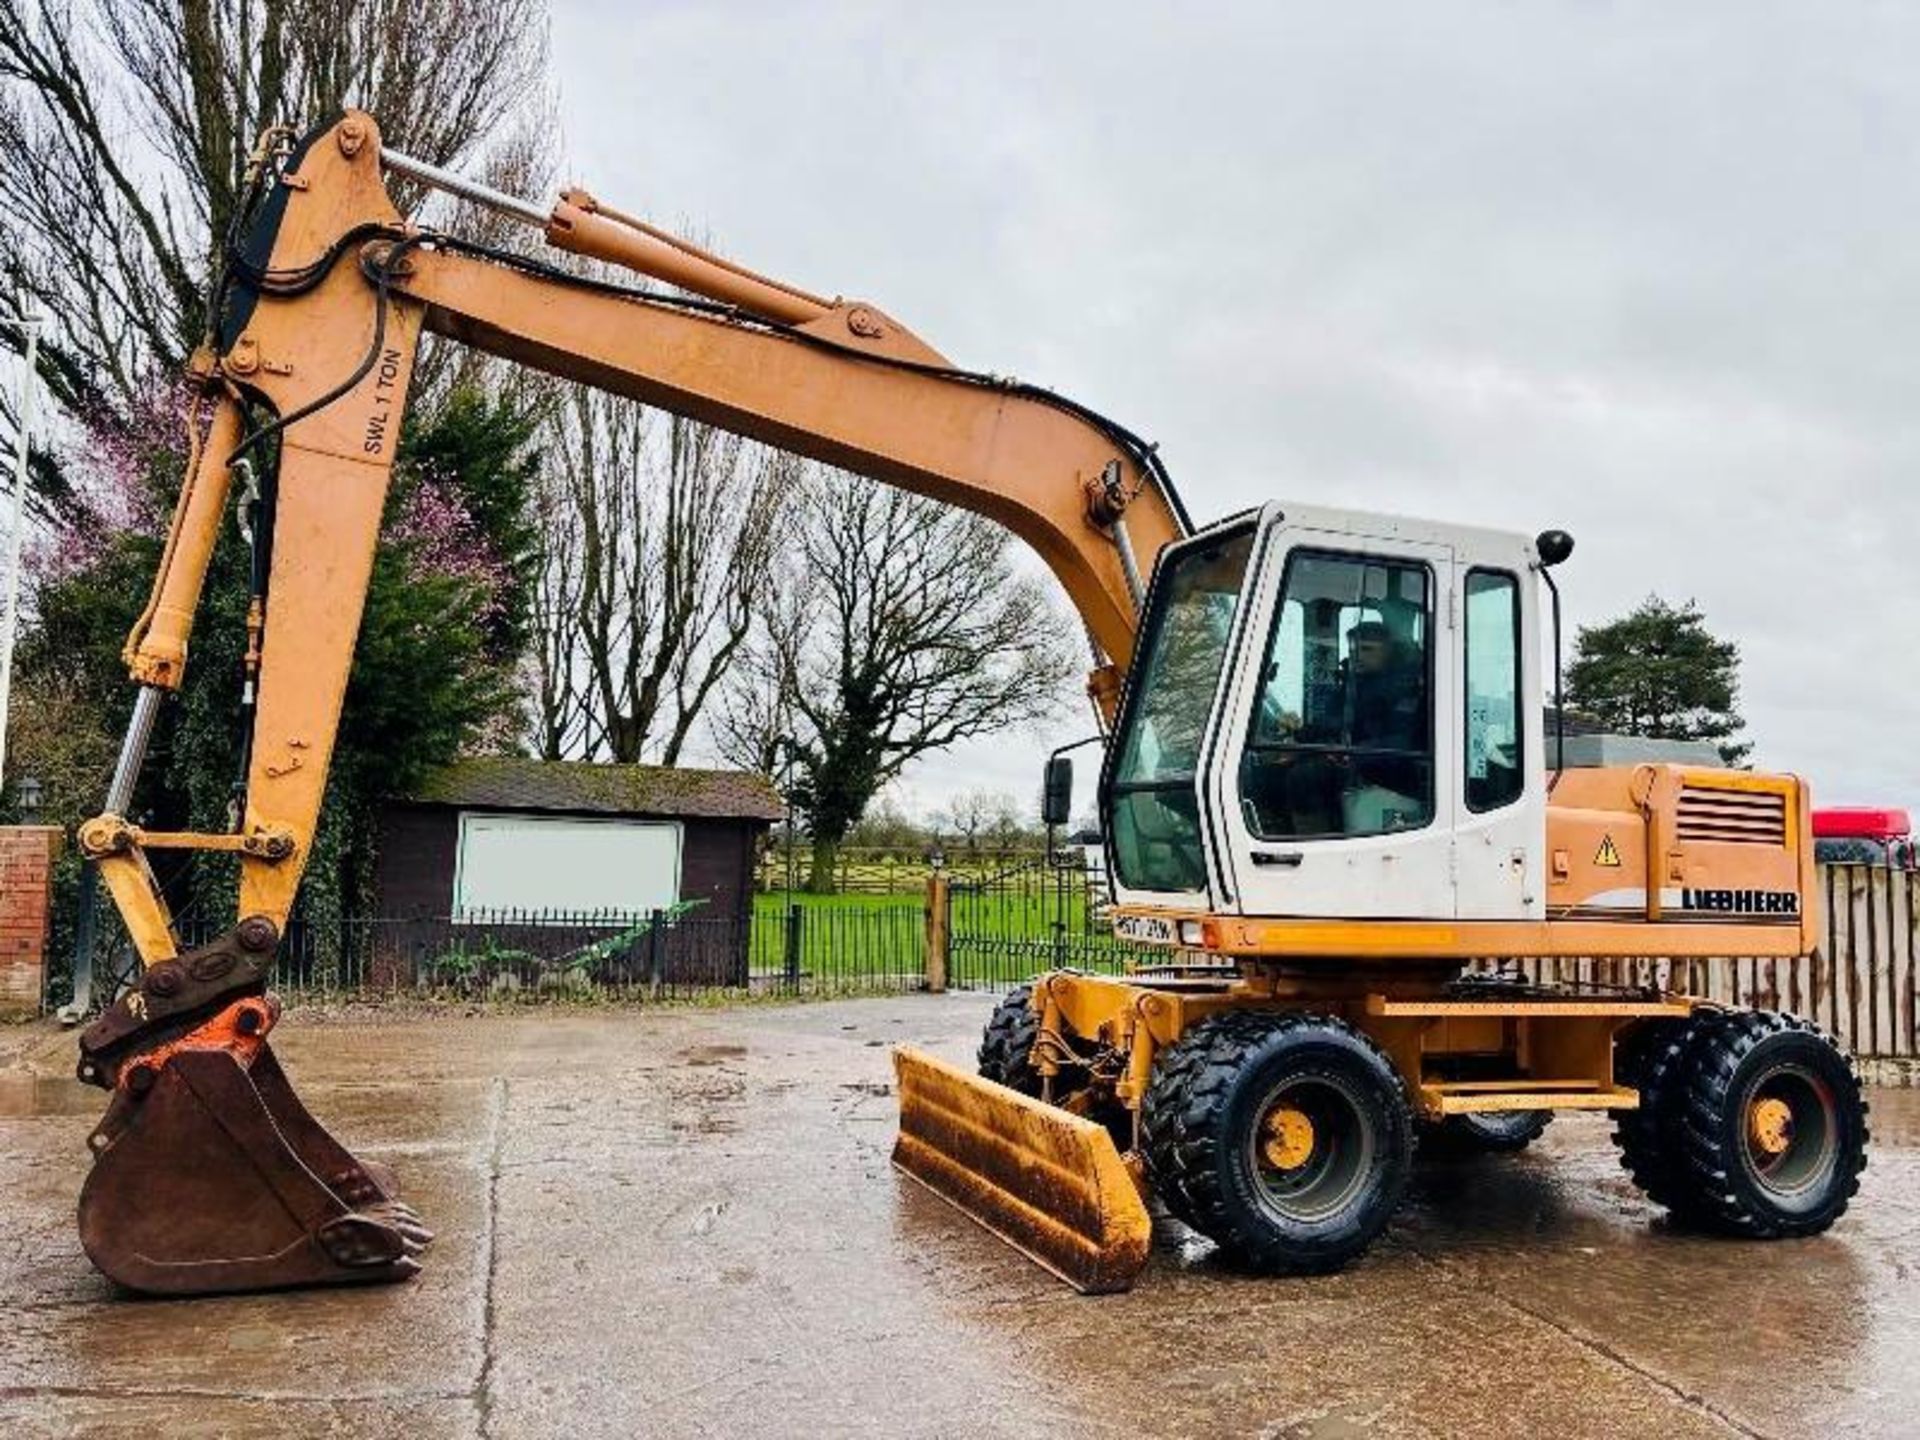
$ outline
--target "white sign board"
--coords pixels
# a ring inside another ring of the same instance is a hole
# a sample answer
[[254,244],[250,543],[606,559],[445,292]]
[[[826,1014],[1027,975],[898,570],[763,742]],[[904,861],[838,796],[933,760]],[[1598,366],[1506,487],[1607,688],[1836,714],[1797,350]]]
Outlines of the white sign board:
[[454,916],[504,910],[643,913],[673,905],[680,894],[682,827],[678,822],[462,813],[454,889]]

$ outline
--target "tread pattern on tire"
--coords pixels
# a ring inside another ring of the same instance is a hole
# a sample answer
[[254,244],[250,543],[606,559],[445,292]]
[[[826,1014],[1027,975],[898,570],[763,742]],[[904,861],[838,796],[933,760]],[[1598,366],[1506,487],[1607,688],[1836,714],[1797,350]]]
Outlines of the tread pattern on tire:
[[1349,1262],[1378,1232],[1369,1233],[1358,1248],[1317,1256],[1282,1247],[1273,1237],[1255,1234],[1241,1224],[1237,1208],[1224,1193],[1215,1155],[1236,1140],[1223,1132],[1224,1096],[1255,1051],[1279,1034],[1308,1029],[1336,1029],[1363,1054],[1370,1056],[1392,1080],[1389,1094],[1407,1150],[1386,1213],[1396,1209],[1410,1173],[1415,1133],[1403,1086],[1388,1057],[1365,1034],[1335,1017],[1301,1012],[1230,1011],[1201,1020],[1159,1055],[1142,1113],[1143,1150],[1156,1195],[1174,1217],[1208,1237],[1236,1259],[1267,1273],[1300,1275],[1333,1272]]
[[1620,1163],[1634,1184],[1654,1202],[1682,1219],[1691,1219],[1691,1192],[1682,1165],[1680,1130],[1683,1093],[1679,1081],[1690,1054],[1711,1024],[1718,1022],[1717,1013],[1703,1012],[1679,1021],[1654,1020],[1634,1029],[1619,1045],[1615,1065],[1616,1079],[1640,1092],[1639,1108],[1617,1113],[1613,1139],[1620,1152]]
[[1040,1015],[1032,1003],[1033,986],[1028,984],[1014,988],[997,1005],[985,1028],[977,1054],[977,1069],[981,1076],[1038,1099],[1041,1089],[1041,1078],[1030,1062],[1031,1052],[1038,1034]]
[[1517,1154],[1540,1138],[1553,1118],[1552,1110],[1513,1112],[1528,1115],[1530,1124],[1492,1140],[1472,1126],[1473,1115],[1450,1116],[1437,1124],[1422,1125],[1423,1142],[1434,1154],[1456,1156]]
[[1194,1026],[1156,1057],[1152,1080],[1142,1108],[1142,1145],[1147,1170],[1155,1177],[1154,1194],[1174,1217],[1194,1229],[1203,1229],[1199,1215],[1190,1204],[1186,1187],[1176,1177],[1185,1140],[1183,1119],[1191,1103],[1193,1082],[1211,1060],[1210,1044],[1195,1042],[1215,1023],[1209,1019]]
[[[1691,1049],[1682,1082],[1679,1138],[1689,1191],[1689,1219],[1716,1232],[1750,1238],[1783,1238],[1821,1233],[1846,1212],[1866,1163],[1867,1109],[1855,1069],[1844,1051],[1820,1028],[1801,1018],[1768,1010],[1722,1013]],[[1859,1141],[1850,1153],[1842,1150],[1838,1200],[1804,1216],[1768,1215],[1747,1204],[1733,1178],[1741,1159],[1724,1121],[1731,1099],[1730,1091],[1740,1065],[1760,1042],[1779,1034],[1801,1034],[1822,1043],[1839,1062],[1834,1078],[1845,1077],[1835,1098],[1845,1128],[1848,1110],[1859,1117]]]

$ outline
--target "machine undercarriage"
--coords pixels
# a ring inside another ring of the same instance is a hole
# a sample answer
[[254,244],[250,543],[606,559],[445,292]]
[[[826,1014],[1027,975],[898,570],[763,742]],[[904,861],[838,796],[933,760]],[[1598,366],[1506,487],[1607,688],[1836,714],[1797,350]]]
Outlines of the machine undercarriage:
[[1688,1224],[1757,1239],[1822,1231],[1844,1212],[1865,1162],[1866,1110],[1849,1058],[1811,1025],[1784,1015],[1723,1010],[1680,994],[1533,988],[1499,976],[1460,976],[1452,963],[1360,975],[1279,966],[1209,977],[1047,975],[1009,995],[987,1025],[975,1076],[904,1047],[895,1057],[902,1107],[896,1165],[1085,1293],[1127,1289],[1147,1260],[1151,1201],[1218,1244],[1234,1262],[1267,1274],[1325,1273],[1359,1257],[1384,1228],[1405,1192],[1416,1148],[1516,1150],[1563,1110],[1609,1111],[1623,1164],[1640,1188]]

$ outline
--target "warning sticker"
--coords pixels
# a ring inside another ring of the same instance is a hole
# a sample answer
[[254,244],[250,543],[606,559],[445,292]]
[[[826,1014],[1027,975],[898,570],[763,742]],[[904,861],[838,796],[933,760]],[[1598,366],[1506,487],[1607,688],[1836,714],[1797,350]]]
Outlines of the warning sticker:
[[1607,835],[1603,839],[1594,859],[1594,865],[1602,867],[1619,868],[1622,862],[1619,852],[1611,835]]

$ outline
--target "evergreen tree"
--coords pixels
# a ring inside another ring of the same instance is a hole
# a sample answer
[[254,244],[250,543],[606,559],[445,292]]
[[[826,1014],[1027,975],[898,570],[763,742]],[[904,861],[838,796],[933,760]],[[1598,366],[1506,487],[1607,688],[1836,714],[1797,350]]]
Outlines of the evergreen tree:
[[1739,654],[1737,644],[1714,637],[1693,600],[1676,607],[1653,595],[1631,612],[1615,621],[1579,629],[1567,675],[1566,700],[1569,708],[1594,716],[1609,732],[1653,738],[1714,741],[1727,765],[1743,764],[1752,743],[1734,738],[1745,725],[1737,711]]

